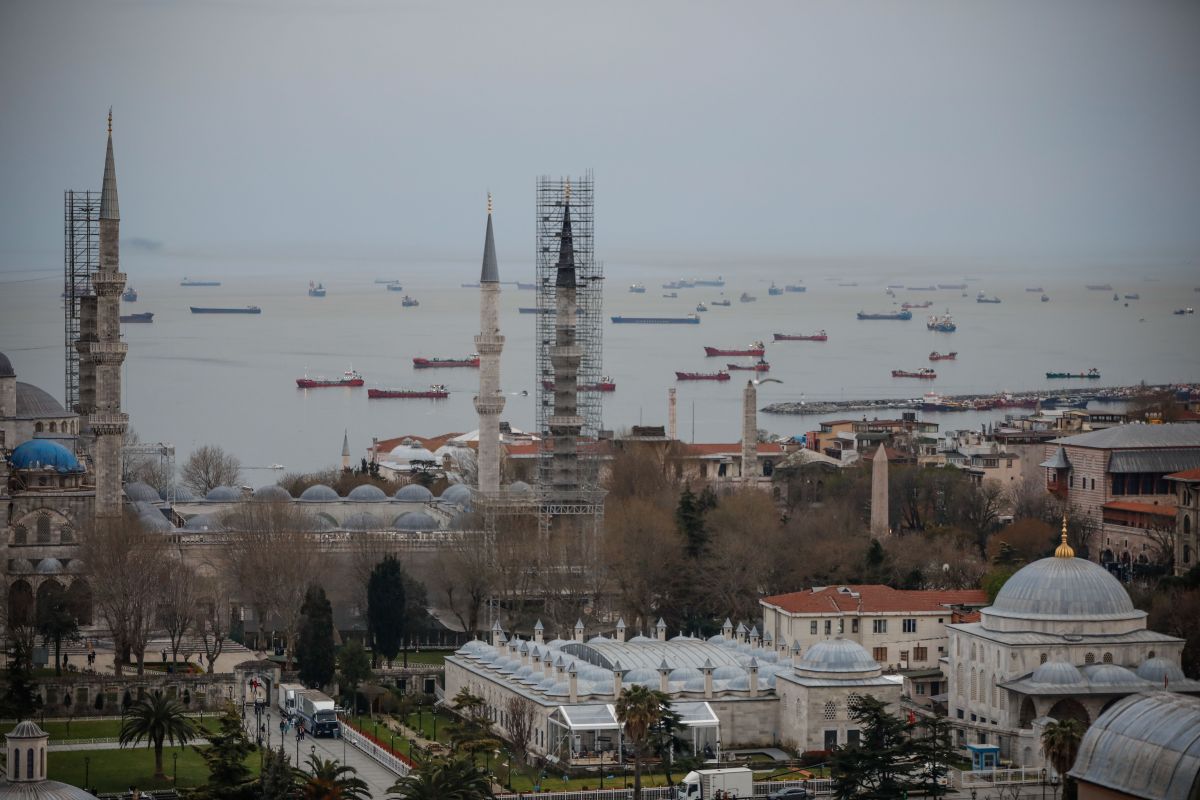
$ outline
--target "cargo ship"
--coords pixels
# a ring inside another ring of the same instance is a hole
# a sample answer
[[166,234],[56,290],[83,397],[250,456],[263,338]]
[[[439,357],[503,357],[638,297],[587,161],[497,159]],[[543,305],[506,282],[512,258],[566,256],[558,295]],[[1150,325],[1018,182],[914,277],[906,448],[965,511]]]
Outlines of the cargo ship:
[[1112,291],[1113,289],[1112,284],[1096,284],[1086,285],[1086,289],[1094,291]]
[[920,408],[924,411],[945,411],[966,410],[962,405],[954,401],[949,400],[935,392],[931,391],[924,394],[920,402]]
[[819,332],[812,334],[805,335],[801,334],[790,334],[774,333],[774,341],[828,341],[828,336],[824,330],[820,330]]
[[706,305],[702,302],[697,305],[695,311],[698,313],[706,312],[708,309]]
[[311,378],[306,374],[303,378],[296,379],[297,387],[303,389],[333,387],[361,387],[364,383],[363,376],[352,368],[344,372],[340,379],[327,379],[322,376]]
[[387,284],[398,283],[400,282],[396,279],[377,278],[373,280],[375,284]]
[[940,332],[954,332],[957,327],[952,318],[948,313],[943,315],[931,315],[927,321],[927,329]]
[[671,292],[664,292],[662,295],[663,298],[672,299],[678,299],[678,293],[673,291]]
[[612,316],[611,321],[616,324],[700,324],[700,317],[694,313],[683,317],[644,317]]
[[1097,368],[1092,368],[1084,372],[1080,373],[1058,372],[1046,372],[1045,374],[1047,379],[1098,379],[1102,376]]
[[765,354],[765,344],[761,341],[756,341],[744,348],[721,348],[709,346],[703,347],[707,356],[751,356],[760,357]]
[[1038,287],[1026,287],[1024,291],[1032,293],[1044,293],[1044,288],[1040,286]]
[[415,307],[419,306],[419,301],[406,295],[402,298],[401,307]]
[[186,277],[181,281],[180,286],[185,287],[215,286],[219,286],[222,284],[218,281],[204,280],[194,280]]
[[393,283],[388,283],[386,287],[388,291],[394,291],[398,292],[403,291],[403,286],[398,282],[391,282]]
[[555,313],[555,309],[550,308],[524,307],[519,307],[518,310],[520,314],[551,314]]
[[644,294],[646,290],[645,285],[638,283],[634,283],[629,286],[629,292],[632,293]]
[[893,378],[907,378],[930,379],[936,379],[936,372],[930,368],[921,368],[916,371],[896,370],[892,370],[891,374]]
[[909,291],[936,291],[938,287],[933,285],[929,285],[927,286],[908,286],[904,288]]
[[937,351],[932,351],[929,356],[929,361],[956,360],[957,352],[953,351],[948,353],[941,353]]
[[930,307],[934,304],[931,300],[928,300],[920,303],[914,303],[906,302],[901,305],[901,309],[922,309]]
[[[462,288],[481,288],[481,284],[477,282],[473,283],[461,283],[460,286]],[[380,390],[383,391],[391,391],[389,390]]]
[[757,298],[756,297],[744,292],[739,298],[739,301],[743,303],[755,302]]
[[967,283],[949,284],[942,284],[940,283],[936,285],[938,289],[949,290],[963,290],[967,288]]
[[770,368],[769,362],[761,359],[751,365],[740,365],[731,363],[727,363],[727,370],[733,371],[736,370],[762,372],[768,372]]
[[771,283],[768,289],[768,296],[779,296],[783,294],[784,290],[773,283]]
[[[598,383],[590,384],[580,384],[578,387],[579,391],[592,392],[611,392],[615,391],[615,383],[609,376],[603,376]],[[547,391],[552,391],[554,387],[553,381],[543,381],[542,385]]]
[[1125,294],[1124,297],[1126,299],[1136,300],[1140,299],[1140,293],[1131,293],[1129,294]]
[[154,315],[153,312],[143,312],[127,315],[120,315],[118,320],[122,323],[152,323]]
[[326,290],[321,283],[315,284],[310,280],[308,291],[308,295],[312,297],[326,297]]
[[705,280],[697,279],[693,282],[696,287],[725,287],[725,282],[722,276],[717,276],[716,280]]
[[783,289],[787,292],[799,293],[806,292],[806,286],[801,285],[797,284],[787,284]]
[[993,304],[997,304],[1001,303],[1001,299],[995,296],[990,297],[984,294],[981,290],[976,297],[976,303]]
[[125,289],[121,296],[121,299],[126,302],[136,302],[138,298],[138,295],[135,289],[131,285]]
[[435,384],[426,389],[422,390],[398,389],[383,389],[369,388],[367,393],[369,399],[443,399],[448,397],[449,393],[445,385]]
[[261,308],[257,306],[248,306],[237,308],[207,307],[193,307],[190,308],[192,314],[261,314]]
[[463,358],[431,358],[413,357],[413,363],[415,368],[437,368],[460,367],[479,367],[480,363],[480,359],[478,354],[472,354]]
[[1172,312],[1175,315],[1187,315],[1194,314],[1194,308],[1190,307],[1183,308],[1177,309]]
[[682,372],[676,371],[676,378],[680,381],[728,381],[731,379],[729,373],[724,370],[720,370],[713,373]]
[[536,290],[536,284],[532,283],[524,283],[519,281],[515,283],[518,290]]
[[861,311],[857,313],[857,319],[862,320],[912,320],[912,311],[904,310],[897,312],[873,313],[868,313]]
[[727,307],[731,306],[731,301],[727,299],[719,299],[721,300],[712,301],[709,305],[723,307]]

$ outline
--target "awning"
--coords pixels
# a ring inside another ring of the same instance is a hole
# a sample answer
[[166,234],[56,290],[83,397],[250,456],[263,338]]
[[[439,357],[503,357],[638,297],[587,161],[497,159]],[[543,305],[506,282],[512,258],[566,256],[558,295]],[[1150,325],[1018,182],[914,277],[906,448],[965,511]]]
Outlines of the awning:
[[616,718],[613,705],[609,704],[560,705],[554,713],[563,725],[573,731],[617,730],[620,726]]
[[1172,506],[1158,505],[1126,501],[1113,501],[1102,505],[1104,510],[1120,511],[1153,515],[1172,518],[1176,518],[1176,509]]
[[717,716],[708,702],[700,701],[696,702],[673,702],[670,707],[680,718],[681,724],[692,727],[716,727],[719,722]]

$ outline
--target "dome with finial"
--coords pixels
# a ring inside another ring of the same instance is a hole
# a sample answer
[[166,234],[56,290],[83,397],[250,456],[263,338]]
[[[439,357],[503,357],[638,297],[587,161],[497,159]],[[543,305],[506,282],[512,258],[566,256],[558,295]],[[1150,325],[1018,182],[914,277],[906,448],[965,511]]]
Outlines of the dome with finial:
[[7,765],[6,779],[0,782],[0,798],[10,798],[14,800],[95,800],[93,795],[80,788],[57,781],[46,780],[48,736],[36,723],[27,720],[19,722],[6,736]]

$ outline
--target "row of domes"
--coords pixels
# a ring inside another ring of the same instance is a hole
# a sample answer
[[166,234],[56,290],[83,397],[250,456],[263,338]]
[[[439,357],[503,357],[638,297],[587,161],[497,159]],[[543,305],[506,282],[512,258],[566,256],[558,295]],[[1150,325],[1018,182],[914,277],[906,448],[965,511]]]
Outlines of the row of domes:
[[1134,690],[1145,690],[1162,686],[1165,680],[1169,684],[1186,679],[1180,667],[1171,661],[1161,657],[1147,658],[1135,671],[1112,663],[1090,664],[1079,667],[1063,660],[1051,660],[1039,666],[1029,678],[1029,682],[1045,686],[1064,687],[1110,687]]

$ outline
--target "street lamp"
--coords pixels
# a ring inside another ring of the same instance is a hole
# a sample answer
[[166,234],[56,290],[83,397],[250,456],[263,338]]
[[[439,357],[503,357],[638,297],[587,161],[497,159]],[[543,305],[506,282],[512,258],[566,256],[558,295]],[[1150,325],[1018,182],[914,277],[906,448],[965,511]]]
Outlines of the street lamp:
[[179,754],[177,750],[176,752],[172,753],[173,761],[173,783],[177,789],[178,769],[178,760]]
[[604,750],[602,746],[600,749],[600,789],[603,790],[604,786]]
[[1040,776],[1042,788],[1042,799],[1045,800],[1047,777],[1047,771],[1045,767],[1040,770]]
[[86,789],[89,785],[90,781],[90,756],[84,756],[85,768],[85,779],[84,784]]

